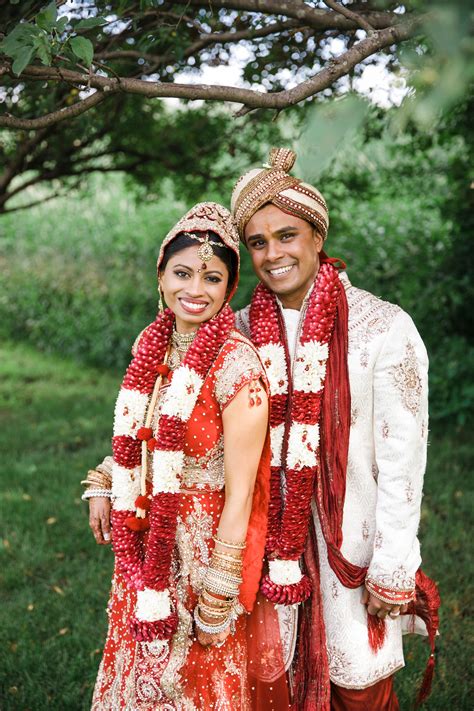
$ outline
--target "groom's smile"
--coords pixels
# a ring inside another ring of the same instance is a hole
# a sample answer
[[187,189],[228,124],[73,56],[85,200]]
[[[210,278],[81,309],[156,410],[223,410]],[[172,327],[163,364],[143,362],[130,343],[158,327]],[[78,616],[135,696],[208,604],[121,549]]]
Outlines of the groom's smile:
[[263,207],[252,216],[245,228],[245,242],[249,250],[255,272],[260,280],[280,298],[285,307],[299,309],[306,293],[313,282],[319,268],[319,254],[323,244],[323,239],[310,223],[294,215],[288,214],[271,203]]

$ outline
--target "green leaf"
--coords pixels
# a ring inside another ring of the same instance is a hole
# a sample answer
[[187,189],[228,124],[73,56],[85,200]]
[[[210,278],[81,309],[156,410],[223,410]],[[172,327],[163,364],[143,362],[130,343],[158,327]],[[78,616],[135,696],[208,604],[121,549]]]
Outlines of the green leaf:
[[57,14],[57,10],[56,3],[53,1],[43,10],[36,15],[36,24],[42,29],[49,31],[53,28],[56,22]]
[[70,39],[69,42],[71,48],[75,55],[80,59],[88,66],[90,66],[92,62],[94,52],[94,48],[92,43],[89,39],[82,37],[77,36]]
[[35,48],[31,46],[24,46],[15,54],[15,58],[12,67],[13,72],[18,76],[30,62],[35,52]]
[[0,51],[13,58],[15,58],[18,52],[22,50],[27,45],[31,47],[33,45],[35,37],[42,31],[40,29],[28,23],[20,23],[8,34],[0,44]]
[[89,29],[104,25],[108,21],[103,17],[98,17],[88,18],[79,21],[74,27],[75,30]]
[[52,62],[52,48],[48,39],[47,33],[43,33],[34,39],[34,46],[37,55],[41,61],[45,65],[50,66]]
[[64,16],[57,21],[56,25],[56,29],[58,33],[63,33],[68,23],[68,18]]

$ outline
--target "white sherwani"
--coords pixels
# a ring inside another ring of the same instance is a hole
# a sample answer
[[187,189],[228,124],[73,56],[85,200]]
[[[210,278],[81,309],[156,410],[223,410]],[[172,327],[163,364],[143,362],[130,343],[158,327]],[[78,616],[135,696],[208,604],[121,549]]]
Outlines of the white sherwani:
[[[415,574],[421,562],[419,542],[417,538],[428,432],[427,405],[427,353],[411,318],[400,308],[351,285],[344,272],[340,277],[346,290],[349,309],[349,349],[348,360],[351,397],[351,425],[344,511],[342,552],[348,560],[360,566],[369,566],[368,578],[381,588],[391,592],[414,590]],[[362,588],[354,590],[343,587],[330,567],[314,501],[313,514],[318,542],[330,675],[332,681],[342,687],[358,689],[367,687],[388,676],[404,665],[402,645],[402,626],[406,620],[386,618],[387,634],[383,647],[375,654],[368,644],[366,609],[361,603]],[[293,357],[299,326],[304,315],[306,300],[300,312],[282,309],[287,331],[290,352]],[[237,314],[237,326],[249,336],[248,307]]]

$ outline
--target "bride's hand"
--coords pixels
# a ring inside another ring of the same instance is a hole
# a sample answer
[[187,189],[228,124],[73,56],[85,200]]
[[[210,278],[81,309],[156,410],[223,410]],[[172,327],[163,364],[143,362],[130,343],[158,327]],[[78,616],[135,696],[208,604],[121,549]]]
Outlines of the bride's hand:
[[204,632],[199,629],[196,630],[196,635],[197,639],[202,646],[207,647],[213,646],[216,647],[222,646],[222,645],[230,634],[230,626],[222,632],[215,634],[208,634]]
[[109,497],[93,497],[89,499],[89,524],[97,544],[102,545],[106,545],[110,543],[111,539],[110,513],[111,509],[111,503]]

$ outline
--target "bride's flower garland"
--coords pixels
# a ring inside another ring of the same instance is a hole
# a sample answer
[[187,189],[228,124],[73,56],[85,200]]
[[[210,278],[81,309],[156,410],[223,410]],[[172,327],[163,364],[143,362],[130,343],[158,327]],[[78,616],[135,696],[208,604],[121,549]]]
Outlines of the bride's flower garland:
[[[188,422],[207,374],[218,353],[234,325],[234,314],[228,306],[209,321],[201,325],[180,367],[174,372],[169,386],[164,396],[155,440],[152,430],[144,427],[147,410],[157,377],[166,373],[165,356],[171,336],[174,319],[173,313],[168,309],[149,326],[141,338],[137,352],[126,372],[116,404],[113,443],[113,494],[116,498],[112,515],[114,550],[118,567],[129,585],[137,590],[137,605],[131,624],[132,633],[137,640],[169,639],[176,630],[178,619],[169,588],[171,559],[175,542],[179,501],[180,476],[184,461],[184,443]],[[153,489],[151,501],[140,494],[140,469],[142,441],[147,441],[148,449],[153,451]],[[147,510],[150,519],[145,519],[146,526],[140,525],[143,519],[134,518],[136,507]],[[146,547],[144,543],[145,526],[149,531]]]
[[[253,342],[257,348],[269,378],[271,395],[270,431],[272,456],[267,551],[270,572],[262,579],[261,592],[274,603],[293,604],[304,601],[312,591],[309,578],[301,573],[299,560],[303,553],[311,510],[311,501],[318,462],[320,410],[325,381],[329,346],[334,327],[340,283],[336,268],[324,262],[320,268],[308,305],[295,356],[293,370],[293,388],[289,370],[289,357],[284,345],[286,340],[282,332],[283,326],[275,296],[260,283],[255,290],[250,310],[250,327]],[[286,473],[282,494],[281,470]]]

